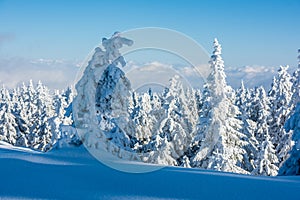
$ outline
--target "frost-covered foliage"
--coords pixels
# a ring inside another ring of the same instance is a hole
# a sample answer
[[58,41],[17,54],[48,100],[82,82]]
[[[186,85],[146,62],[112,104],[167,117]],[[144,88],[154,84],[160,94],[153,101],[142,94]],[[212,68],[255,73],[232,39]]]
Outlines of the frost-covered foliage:
[[214,44],[214,51],[210,62],[211,68],[211,72],[207,80],[205,87],[206,94],[202,104],[207,105],[206,109],[201,117],[201,122],[198,134],[196,140],[202,139],[202,141],[198,141],[199,148],[192,160],[193,166],[211,169],[215,169],[220,171],[224,171],[240,173],[247,173],[240,166],[243,161],[243,155],[245,151],[244,147],[248,144],[243,133],[240,132],[242,123],[241,120],[237,119],[237,115],[239,114],[238,107],[234,105],[231,98],[234,91],[231,87],[227,85],[225,78],[226,78],[224,71],[224,63],[221,56],[221,47],[216,38]]
[[[102,40],[102,47],[97,47],[76,87],[77,95],[73,97],[73,91],[69,88],[64,92],[55,91],[52,95],[49,90],[40,82],[35,86],[32,82],[10,91],[3,87],[0,91],[0,139],[14,145],[28,147],[43,151],[47,151],[53,148],[71,144],[80,145],[82,140],[88,148],[104,149],[120,158],[164,165],[201,168],[230,172],[256,175],[275,176],[281,167],[279,174],[286,175],[300,174],[299,131],[300,108],[299,104],[300,64],[292,76],[288,73],[288,67],[280,67],[268,93],[262,87],[248,88],[242,83],[240,88],[235,91],[227,84],[224,69],[224,62],[221,56],[221,46],[216,38],[214,42],[214,48],[210,62],[211,72],[202,90],[187,87],[183,85],[181,77],[177,75],[170,79],[169,84],[162,93],[152,91],[151,87],[147,92],[136,92],[132,90],[130,82],[121,68],[125,66],[126,62],[119,50],[123,45],[132,45],[133,41],[122,37],[117,31],[111,38]],[[78,140],[77,130],[81,131]]]
[[300,104],[298,103],[296,107],[293,115],[288,119],[286,125],[285,123],[285,128],[287,132],[292,131],[293,135],[292,139],[295,143],[290,153],[289,157],[286,161],[281,168],[279,172],[280,175],[300,175]]
[[35,86],[31,80],[28,85],[23,84],[22,86],[10,91],[4,87],[1,89],[0,104],[0,140],[5,141],[13,145],[27,147],[43,151],[47,151],[53,148],[59,143],[58,141],[62,142],[62,138],[73,138],[73,141],[69,143],[79,144],[80,142],[75,132],[63,131],[63,126],[72,126],[72,121],[71,117],[65,115],[67,109],[71,102],[71,97],[73,93],[70,88],[65,92],[56,91],[55,95],[50,93],[47,87],[40,82]]
[[281,143],[286,144],[284,150],[288,151],[292,146],[292,150],[289,152],[288,159],[284,162],[279,171],[279,175],[300,175],[300,120],[300,104],[299,102],[300,98],[299,94],[300,82],[299,72],[300,68],[300,48],[298,51],[299,54],[298,59],[298,67],[294,74],[293,79],[293,85],[292,87],[293,97],[291,101],[292,102],[290,105],[295,108],[292,112],[292,114],[286,122],[284,127],[286,135],[285,133],[286,138],[284,138],[285,140]]

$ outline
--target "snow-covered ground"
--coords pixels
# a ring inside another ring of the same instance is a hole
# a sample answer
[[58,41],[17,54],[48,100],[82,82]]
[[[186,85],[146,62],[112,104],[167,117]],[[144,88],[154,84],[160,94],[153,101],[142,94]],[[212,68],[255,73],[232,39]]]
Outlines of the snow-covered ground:
[[154,172],[134,174],[117,171],[106,166],[100,163],[87,152],[84,147],[73,147],[53,150],[47,153],[42,153],[24,148],[17,148],[2,142],[0,144],[0,169],[1,173],[0,190],[0,199],[119,199],[213,199],[299,199],[300,185],[300,177],[258,177],[203,170],[181,168],[177,167],[166,167]]

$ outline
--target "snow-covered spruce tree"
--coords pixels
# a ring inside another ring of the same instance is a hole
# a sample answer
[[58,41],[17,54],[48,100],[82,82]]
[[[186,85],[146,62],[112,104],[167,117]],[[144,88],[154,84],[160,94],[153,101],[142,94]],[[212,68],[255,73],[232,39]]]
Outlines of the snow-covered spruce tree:
[[[185,156],[184,155],[192,138],[191,137],[186,126],[185,125],[186,121],[182,118],[186,117],[185,114],[187,107],[186,102],[187,102],[183,88],[178,76],[174,76],[174,77],[170,79],[170,86],[166,89],[162,98],[163,105],[162,114],[164,116],[158,123],[159,128],[153,137],[154,139],[150,145],[154,146],[154,152],[150,153],[149,160],[150,162],[154,162],[159,164],[176,165],[180,165],[179,161],[181,156]],[[186,129],[182,128],[186,127]]]
[[256,129],[254,133],[255,137],[258,142],[258,155],[256,156],[255,167],[251,174],[271,175],[272,176],[277,174],[274,171],[278,170],[278,159],[273,145],[270,139],[268,122],[270,114],[270,104],[264,88],[260,87],[255,89],[255,95],[253,100],[252,109],[252,116],[256,121]]
[[278,160],[274,147],[272,143],[269,134],[267,133],[269,132],[265,133],[265,139],[259,146],[260,151],[258,154],[258,156],[256,162],[256,167],[252,172],[251,174],[255,175],[272,176],[276,176],[278,172],[278,166],[277,168]]
[[289,154],[290,154],[289,158],[284,162],[279,171],[279,175],[300,175],[300,103],[298,103],[294,111],[293,110],[293,115],[286,121],[285,126],[286,131],[288,132],[292,130],[293,131],[292,140],[294,141],[294,145],[292,149]]
[[145,162],[152,163],[156,163],[162,165],[170,165],[174,166],[178,165],[177,161],[174,157],[174,156],[177,157],[175,152],[174,149],[173,143],[169,142],[167,137],[161,137],[161,135],[160,134],[157,134],[153,137],[154,139],[155,140],[150,143],[151,149],[152,150],[148,153],[144,154],[145,156],[141,159]]
[[291,110],[295,110],[294,109],[300,100],[300,49],[298,49],[298,65],[297,69],[294,72],[292,78],[292,86],[291,90],[292,94],[292,98],[290,102],[290,106],[289,106]]
[[260,144],[265,140],[266,136],[266,134],[269,134],[268,120],[269,120],[270,113],[269,100],[266,94],[265,89],[261,86],[260,86],[253,91],[252,101],[250,109],[250,119],[256,122],[256,129],[254,134],[259,144]]
[[28,146],[28,142],[26,136],[27,133],[28,135],[29,130],[28,126],[24,120],[24,111],[22,108],[24,103],[23,100],[20,95],[20,87],[13,89],[11,96],[12,112],[15,117],[15,118],[17,125],[17,136],[15,145],[18,146],[26,147]]
[[0,117],[0,140],[3,141],[7,142],[13,145],[15,145],[19,130],[18,129],[18,128],[15,117],[12,113],[12,105],[11,98],[9,92],[6,88],[3,87],[1,90],[1,94]]
[[272,139],[272,141],[276,147],[280,140],[280,135],[279,131],[283,126],[290,112],[291,111],[289,106],[292,96],[292,90],[291,92],[292,83],[291,81],[292,79],[290,75],[287,71],[288,70],[288,66],[284,67],[280,66],[277,77],[273,81],[272,87],[268,94],[270,101],[271,114],[270,116],[272,121],[270,123],[270,136]]
[[185,94],[182,99],[181,97],[180,99],[182,107],[182,115],[183,113],[182,123],[184,128],[188,133],[189,137],[191,138],[189,142],[190,143],[195,136],[197,132],[197,125],[199,121],[199,113],[198,106],[197,95],[196,90],[192,88],[188,88],[183,94]]
[[33,116],[34,116],[35,121],[32,126],[31,129],[34,134],[34,139],[35,143],[31,145],[31,147],[42,151],[46,151],[50,150],[60,137],[60,132],[56,128],[56,126],[51,126],[53,118],[55,115],[55,109],[53,105],[53,99],[47,87],[43,85],[41,81],[39,81],[35,89],[35,92],[33,98],[32,103],[36,108],[37,109]]
[[[100,146],[110,152],[122,158],[134,159],[135,155],[132,154],[134,143],[132,139],[133,128],[129,114],[129,103],[131,87],[129,80],[125,77],[125,73],[117,66],[125,66],[125,61],[119,50],[124,45],[132,45],[134,41],[121,37],[120,33],[116,33],[109,39],[103,38],[102,42],[104,49],[97,47],[92,58],[89,62],[83,73],[83,75],[76,85],[77,95],[73,101],[73,114],[76,127],[80,129],[80,137],[87,147],[96,149]],[[95,114],[97,115],[95,120]],[[97,129],[97,132],[93,131]]]
[[292,86],[291,77],[287,71],[289,66],[284,67],[280,66],[277,77],[273,79],[271,90],[269,91],[270,109],[270,118],[268,123],[269,127],[269,131],[271,140],[276,150],[276,153],[279,159],[279,164],[286,159],[287,155],[291,148],[291,133],[287,133],[283,127],[285,122],[291,111],[290,103],[292,95],[291,88]]
[[[240,167],[243,160],[243,155],[245,152],[244,147],[248,143],[242,139],[246,136],[240,132],[242,122],[237,119],[238,109],[231,100],[233,90],[227,84],[225,80],[226,76],[224,72],[224,63],[221,56],[221,46],[215,38],[214,45],[214,50],[210,62],[211,71],[204,89],[204,99],[203,106],[206,107],[206,115],[207,119],[204,121],[203,118],[200,122],[199,134],[204,136],[203,142],[201,144],[200,148],[192,159],[193,166],[203,168],[220,170],[229,172],[244,173],[248,173]],[[198,138],[202,138],[202,137],[195,137]]]
[[98,112],[98,117],[100,120],[100,127],[104,132],[109,141],[108,143],[108,151],[112,152],[113,154],[118,153],[121,149],[126,151],[131,152],[134,145],[135,140],[131,140],[134,132],[134,127],[132,121],[129,114],[130,96],[131,87],[130,82],[126,77],[124,72],[120,68],[113,64],[107,67],[104,71],[98,83],[98,86],[96,92],[96,108]]
[[[135,125],[135,136],[139,141],[142,145],[148,144],[150,141],[154,127],[156,124],[156,119],[151,113],[152,109],[151,100],[151,96],[147,93],[143,93],[139,98],[135,100],[133,99],[135,101],[134,110],[132,113],[132,119]],[[134,98],[138,95],[135,93],[133,93],[133,98]]]
[[[298,67],[293,74],[292,79],[292,98],[289,106],[292,110],[289,118],[286,122],[284,126],[286,134],[282,137],[286,137],[283,139],[287,144],[284,143],[284,142],[279,145],[278,150],[281,144],[283,147],[279,153],[279,157],[286,156],[286,161],[283,160],[282,166],[280,166],[279,175],[291,175],[300,174],[300,167],[299,145],[299,135],[298,121],[300,109],[299,103],[300,101],[300,49],[298,49]],[[289,148],[286,147],[292,147],[292,150],[286,155]],[[292,141],[289,140],[292,138]]]
[[242,156],[244,156],[244,161],[242,164],[242,168],[249,172],[252,172],[255,167],[255,162],[258,151],[258,142],[255,137],[254,134],[255,129],[256,131],[256,122],[250,119],[250,112],[249,114],[250,109],[249,107],[251,104],[251,100],[250,92],[249,90],[245,88],[243,81],[241,82],[241,86],[236,92],[236,104],[241,112],[237,115],[237,118],[241,120],[243,124],[242,125],[241,132],[245,134],[247,138],[248,144],[244,146],[246,153]]
[[34,101],[34,96],[36,92],[34,88],[32,80],[30,80],[28,86],[26,86],[24,82],[22,85],[21,90],[20,96],[21,94],[23,104],[22,107],[24,120],[28,126],[29,130],[27,135],[26,133],[26,138],[28,142],[28,147],[32,147],[35,146],[35,138],[38,134],[39,130],[39,125],[40,121],[38,121],[38,110],[36,105]]

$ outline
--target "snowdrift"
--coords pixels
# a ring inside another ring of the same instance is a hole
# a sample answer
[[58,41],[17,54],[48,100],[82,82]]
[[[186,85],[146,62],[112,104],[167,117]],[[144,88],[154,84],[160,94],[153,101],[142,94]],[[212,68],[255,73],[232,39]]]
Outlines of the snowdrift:
[[300,177],[257,177],[204,170],[190,169],[175,167],[166,167],[154,172],[137,174],[126,173],[114,170],[105,166],[96,160],[82,147],[53,150],[47,153],[41,153],[23,148],[16,148],[1,142],[0,147],[0,166],[1,174],[0,189],[0,195],[1,199],[232,199],[298,199],[300,188]]

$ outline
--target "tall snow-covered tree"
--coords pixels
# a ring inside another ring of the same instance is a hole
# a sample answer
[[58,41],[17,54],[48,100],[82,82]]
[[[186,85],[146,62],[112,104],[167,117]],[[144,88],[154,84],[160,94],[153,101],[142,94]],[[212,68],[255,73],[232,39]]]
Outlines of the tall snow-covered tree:
[[297,105],[300,100],[300,49],[298,49],[298,66],[296,70],[294,72],[292,78],[292,86],[291,90],[293,95],[291,100],[289,108],[294,109],[296,105]]
[[240,113],[236,116],[242,121],[242,125],[241,132],[246,135],[248,143],[244,148],[245,148],[246,153],[243,155],[244,157],[242,168],[249,172],[252,172],[255,167],[255,164],[256,156],[258,152],[258,142],[255,137],[254,134],[255,129],[256,131],[256,122],[250,119],[250,109],[252,98],[251,100],[251,95],[249,90],[245,88],[243,81],[241,83],[241,87],[237,90],[236,101],[236,105],[238,106]]
[[288,70],[288,66],[284,67],[282,65],[278,71],[278,77],[274,79],[271,90],[269,91],[270,107],[270,114],[271,120],[269,124],[270,126],[270,136],[272,139],[273,144],[275,144],[275,148],[280,141],[280,132],[290,112],[291,111],[289,106],[292,96],[291,88],[292,86],[291,77],[287,71]]
[[276,78],[274,78],[271,89],[269,92],[270,108],[270,118],[268,123],[269,127],[269,131],[272,143],[275,145],[276,153],[279,159],[279,164],[286,158],[287,154],[291,148],[291,133],[286,133],[283,127],[285,122],[291,111],[290,103],[292,96],[292,90],[291,92],[292,86],[291,77],[287,71],[289,66],[284,67],[282,65],[278,71],[278,74]]
[[291,131],[292,130],[293,131],[292,140],[294,141],[294,145],[292,149],[289,154],[290,154],[289,158],[284,162],[279,171],[279,175],[300,175],[300,104],[298,103],[294,111],[292,116],[288,119],[285,125],[285,128],[287,132]]
[[14,145],[19,146],[26,147],[28,146],[28,142],[26,136],[27,133],[28,135],[29,130],[28,126],[23,118],[24,116],[24,110],[22,109],[24,104],[23,100],[20,95],[20,89],[18,88],[14,88],[11,94],[12,113],[15,117],[15,119],[17,126],[17,133],[16,144]]
[[244,173],[248,173],[240,167],[243,160],[243,154],[245,153],[244,146],[248,143],[242,138],[246,138],[244,134],[240,132],[242,122],[237,119],[238,109],[231,100],[233,89],[226,84],[226,76],[224,72],[224,63],[221,54],[221,46],[215,38],[214,45],[214,50],[210,62],[211,72],[207,80],[203,95],[205,98],[203,102],[204,109],[206,107],[205,114],[205,124],[201,124],[204,122],[203,118],[200,122],[200,126],[202,126],[198,134],[203,134],[200,138],[204,138],[198,151],[192,160],[194,166],[231,172]]
[[12,112],[12,106],[11,97],[8,90],[6,88],[2,88],[1,90],[1,94],[0,119],[0,140],[5,141],[11,144],[15,145],[17,140],[18,132],[19,132],[15,117]]

